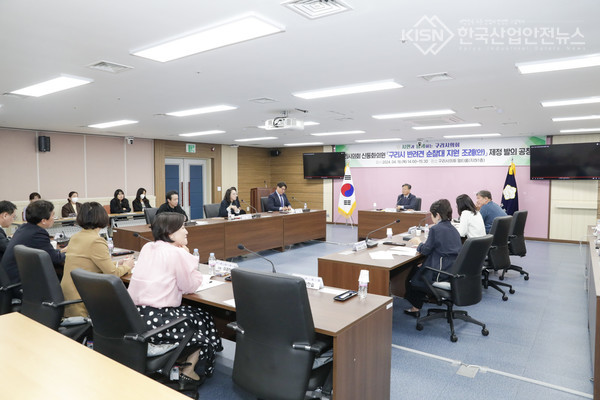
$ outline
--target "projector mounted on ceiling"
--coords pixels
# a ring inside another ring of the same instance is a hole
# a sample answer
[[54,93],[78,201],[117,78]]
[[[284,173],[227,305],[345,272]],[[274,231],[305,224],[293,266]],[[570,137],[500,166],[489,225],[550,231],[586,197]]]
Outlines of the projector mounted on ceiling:
[[294,118],[284,117],[275,117],[277,118],[270,119],[265,121],[265,130],[281,130],[285,129],[298,130],[304,130],[304,125],[303,121]]

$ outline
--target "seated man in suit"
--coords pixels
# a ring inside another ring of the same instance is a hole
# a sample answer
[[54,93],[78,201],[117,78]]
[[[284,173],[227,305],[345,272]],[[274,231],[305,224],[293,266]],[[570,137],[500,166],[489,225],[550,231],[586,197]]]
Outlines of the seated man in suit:
[[9,228],[14,221],[16,217],[16,212],[17,206],[11,202],[3,200],[4,201],[0,201],[0,262],[9,243],[9,240],[3,228]]
[[170,191],[166,193],[166,202],[161,205],[157,210],[156,215],[165,212],[175,212],[184,215],[185,221],[189,221],[186,213],[183,209],[178,203],[178,191]]
[[480,190],[476,195],[476,199],[477,206],[482,217],[484,221],[485,229],[486,233],[489,233],[494,219],[501,216],[507,216],[506,212],[497,204],[492,201],[492,196],[490,192],[486,190]]
[[276,191],[269,195],[267,203],[267,211],[288,211],[292,209],[291,205],[286,196],[285,193],[287,186],[285,182],[279,182],[277,185]]
[[416,196],[410,193],[411,189],[411,184],[406,183],[402,185],[402,194],[398,196],[397,201],[397,210],[415,209],[417,204],[417,200]]

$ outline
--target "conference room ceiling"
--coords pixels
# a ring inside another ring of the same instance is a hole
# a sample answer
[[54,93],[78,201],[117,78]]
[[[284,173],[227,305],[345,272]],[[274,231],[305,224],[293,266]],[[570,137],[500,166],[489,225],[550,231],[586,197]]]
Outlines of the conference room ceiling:
[[[573,117],[600,114],[600,104],[544,108],[539,102],[544,101],[600,96],[600,66],[522,75],[514,64],[600,53],[600,2],[596,0],[474,1],[343,0],[351,10],[312,20],[293,11],[280,1],[242,0],[203,1],[199,0],[56,1],[4,0],[0,2],[0,126],[8,128],[256,146],[272,148],[298,143],[350,144],[362,139],[433,140],[451,134],[500,133],[503,137],[559,134],[560,130],[590,128],[600,132],[600,119],[553,122],[554,117]],[[199,31],[253,13],[285,30],[277,33],[163,63],[134,55],[133,52],[191,32]],[[292,95],[302,91],[392,80],[404,87],[396,89],[308,100]],[[92,79],[91,83],[37,98],[9,93],[63,74]],[[297,120],[319,122],[302,130],[267,130],[258,128],[268,120],[285,114]],[[455,114],[439,117],[403,119],[374,119],[373,115],[427,111],[451,108]],[[236,106],[233,110],[183,117],[169,116],[165,113],[218,105]],[[481,123],[479,127],[432,130],[416,130],[412,127],[458,123]],[[132,67],[117,73],[88,68],[100,60]],[[138,123],[97,130],[87,125],[127,119]],[[221,129],[224,133],[184,138],[178,134]],[[363,130],[364,133],[330,136],[311,136],[315,133]],[[445,73],[452,79],[427,81],[422,75]],[[317,1],[304,7],[317,12],[331,3]],[[235,140],[260,137],[277,137],[271,140],[239,142]]]

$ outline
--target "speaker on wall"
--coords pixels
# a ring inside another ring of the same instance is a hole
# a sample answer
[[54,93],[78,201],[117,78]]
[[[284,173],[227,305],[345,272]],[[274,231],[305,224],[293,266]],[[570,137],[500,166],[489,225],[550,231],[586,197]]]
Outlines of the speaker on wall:
[[281,153],[282,152],[278,149],[274,149],[270,150],[270,155],[273,157],[279,156]]
[[48,136],[39,136],[38,139],[38,148],[39,152],[48,152],[51,150],[50,137]]

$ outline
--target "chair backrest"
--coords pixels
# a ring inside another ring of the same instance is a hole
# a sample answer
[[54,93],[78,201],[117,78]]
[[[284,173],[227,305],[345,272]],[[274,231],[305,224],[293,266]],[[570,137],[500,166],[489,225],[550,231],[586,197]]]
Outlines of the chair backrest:
[[218,217],[219,215],[220,203],[215,203],[211,204],[204,204],[203,209],[204,207],[204,212],[205,218],[211,218]]
[[509,249],[508,248],[508,238],[510,227],[513,217],[511,216],[505,216],[503,217],[496,217],[493,222],[490,230],[490,234],[493,235],[493,240],[488,255],[488,260],[491,266],[496,270],[507,268],[511,265]]
[[482,297],[481,270],[484,261],[493,239],[493,235],[489,234],[481,237],[468,238],[464,243],[451,269],[451,273],[463,275],[464,277],[455,279],[451,278],[451,286],[452,300],[455,305],[462,306],[466,306],[478,303]]
[[261,197],[260,200],[262,212],[267,212],[268,210],[268,197]]
[[156,216],[156,211],[157,213],[158,208],[144,208],[144,212],[146,223],[151,225],[153,223]]
[[305,282],[300,278],[284,274],[259,272],[236,268],[231,271],[236,310],[237,323],[244,333],[237,333],[233,375],[234,382],[260,398],[271,398],[275,392],[280,399],[303,399],[306,391],[315,353],[303,350],[293,349],[292,343],[313,344],[315,339],[314,327]]
[[511,255],[526,256],[526,248],[524,234],[524,230],[528,213],[528,211],[524,210],[522,211],[516,211],[513,215],[513,219],[510,227],[509,234],[509,250]]
[[21,279],[23,292],[21,313],[30,318],[54,330],[58,330],[64,311],[64,307],[57,307],[45,306],[42,302],[59,303],[64,301],[64,297],[52,260],[47,252],[39,249],[30,248],[23,245],[16,245],[14,248],[15,257]]
[[106,214],[111,214],[111,212],[110,205],[105,205],[103,206],[105,210],[108,213]]
[[415,210],[416,211],[421,211],[421,207],[422,199],[420,197],[416,197]]
[[13,290],[7,288],[10,284],[10,280],[7,273],[5,269],[0,265],[0,315],[8,313],[12,311],[12,306]]
[[94,339],[94,350],[139,372],[144,373],[146,368],[147,343],[123,338],[127,334],[145,333],[146,327],[136,307],[128,293],[121,279],[113,275],[89,272],[82,269],[76,269],[71,272],[72,279],[92,319]]

